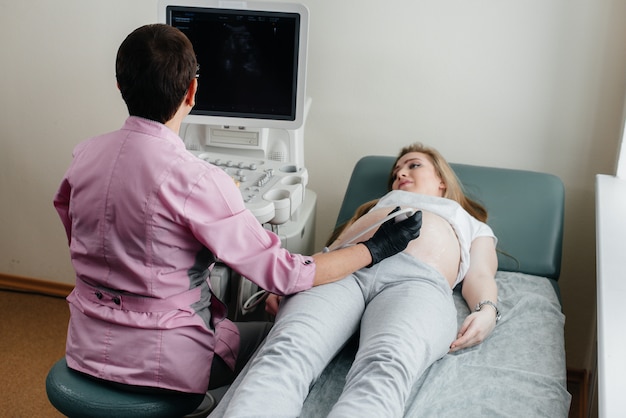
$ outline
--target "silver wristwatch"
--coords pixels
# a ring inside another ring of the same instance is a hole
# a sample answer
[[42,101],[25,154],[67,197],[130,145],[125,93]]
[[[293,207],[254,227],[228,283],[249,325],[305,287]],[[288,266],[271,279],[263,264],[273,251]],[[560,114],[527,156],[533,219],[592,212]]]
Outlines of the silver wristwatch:
[[485,300],[480,302],[476,305],[475,310],[477,312],[481,310],[483,306],[488,305],[494,308],[496,316],[496,323],[500,320],[501,316],[500,312],[496,304],[493,302],[489,300]]

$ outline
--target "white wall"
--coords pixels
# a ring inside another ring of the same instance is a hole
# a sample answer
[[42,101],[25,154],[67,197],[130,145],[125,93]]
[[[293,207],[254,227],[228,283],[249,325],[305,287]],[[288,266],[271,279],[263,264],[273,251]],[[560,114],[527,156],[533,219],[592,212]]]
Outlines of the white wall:
[[[557,174],[566,183],[566,224],[562,282],[569,367],[588,368],[595,314],[594,174],[614,172],[621,130],[626,80],[626,2],[619,0],[394,0],[386,2],[307,0],[311,15],[308,94],[314,99],[306,130],[305,160],[310,173],[310,187],[318,193],[318,244],[322,242],[334,223],[351,168],[359,157],[370,154],[395,155],[401,147],[417,139],[437,147],[450,161],[543,171]],[[0,157],[0,273],[73,283],[63,231],[50,202],[76,143],[89,136],[120,127],[127,112],[115,88],[114,59],[118,45],[133,28],[156,20],[156,0],[89,2],[74,0],[16,2],[0,0],[0,49],[3,55],[0,82],[0,131],[2,146]]]

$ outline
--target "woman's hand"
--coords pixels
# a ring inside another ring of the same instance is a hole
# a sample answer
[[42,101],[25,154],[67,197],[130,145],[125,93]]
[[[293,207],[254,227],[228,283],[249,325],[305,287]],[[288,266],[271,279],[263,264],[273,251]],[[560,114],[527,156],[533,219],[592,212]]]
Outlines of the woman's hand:
[[460,329],[457,335],[457,339],[450,345],[450,352],[454,352],[459,350],[477,345],[484,341],[491,333],[495,327],[496,323],[496,316],[494,310],[485,308],[479,311],[474,312],[467,316]]
[[281,298],[280,296],[273,294],[269,294],[265,302],[265,311],[271,315],[275,317],[279,309],[279,306]]

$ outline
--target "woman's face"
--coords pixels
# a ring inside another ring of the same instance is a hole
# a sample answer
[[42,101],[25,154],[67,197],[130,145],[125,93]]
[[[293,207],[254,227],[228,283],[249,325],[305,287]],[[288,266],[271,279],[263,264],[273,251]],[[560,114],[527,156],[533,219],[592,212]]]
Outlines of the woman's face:
[[432,162],[426,154],[419,152],[411,152],[401,156],[393,170],[393,177],[392,190],[400,190],[434,196],[443,197],[446,187],[440,176],[438,175]]

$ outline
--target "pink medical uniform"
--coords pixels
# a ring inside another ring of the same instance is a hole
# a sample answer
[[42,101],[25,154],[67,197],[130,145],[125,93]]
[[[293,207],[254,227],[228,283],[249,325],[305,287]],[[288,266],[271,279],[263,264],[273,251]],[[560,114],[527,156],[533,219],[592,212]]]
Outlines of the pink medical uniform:
[[76,287],[68,298],[71,315],[67,338],[66,357],[69,367],[100,378],[120,383],[161,388],[193,393],[204,393],[207,389],[213,355],[219,355],[232,369],[238,352],[239,337],[236,326],[226,318],[227,308],[211,292],[209,279],[210,269],[217,259],[266,290],[282,295],[295,293],[312,287],[315,265],[310,257],[293,254],[282,248],[279,237],[262,227],[245,205],[233,180],[223,170],[197,158],[187,151],[181,138],[163,124],[131,116],[120,130],[87,140],[75,148],[72,162],[53,201],[67,233],[72,264],[76,273]]

